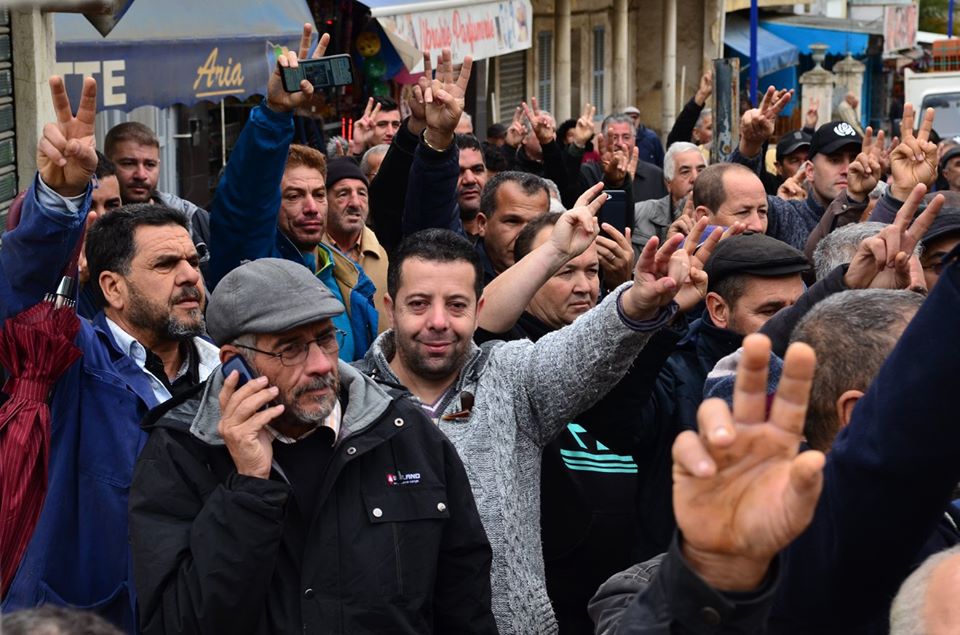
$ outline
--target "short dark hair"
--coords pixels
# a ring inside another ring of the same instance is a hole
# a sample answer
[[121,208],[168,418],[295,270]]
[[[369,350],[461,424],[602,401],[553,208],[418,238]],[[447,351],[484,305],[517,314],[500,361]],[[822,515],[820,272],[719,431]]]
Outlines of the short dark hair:
[[475,150],[482,153],[483,149],[479,140],[472,134],[455,134],[455,144],[459,150],[470,149]]
[[6,635],[122,635],[122,632],[97,614],[81,610],[48,604],[34,608],[21,610],[6,614],[0,620],[0,629]]
[[742,165],[734,163],[719,163],[708,166],[699,173],[693,188],[693,203],[695,207],[704,206],[713,214],[726,201],[726,193],[723,181],[725,174],[731,171],[741,171],[756,175],[750,169]]
[[753,275],[745,273],[735,273],[724,277],[715,283],[711,283],[708,279],[708,290],[717,294],[723,299],[730,309],[734,308],[742,297],[746,292],[749,280]]
[[100,274],[106,270],[124,275],[129,273],[130,264],[135,254],[135,230],[142,226],[158,226],[177,225],[189,232],[188,221],[183,213],[165,206],[148,203],[126,205],[98,218],[87,233],[85,248],[93,295],[97,304],[101,309],[107,305],[99,284]]
[[571,118],[564,121],[558,126],[556,133],[558,142],[562,145],[566,145],[566,135],[568,131],[576,127],[577,120]]
[[532,196],[542,191],[546,196],[549,203],[550,194],[546,184],[542,178],[531,173],[509,170],[498,173],[487,182],[481,194],[479,209],[489,219],[495,214],[497,202],[497,193],[502,185],[508,182],[516,183],[521,189],[525,195]]
[[98,179],[102,179],[108,176],[116,176],[116,166],[108,157],[98,150],[96,152],[98,160],[97,166],[95,171],[95,175]]
[[474,246],[465,238],[449,230],[443,229],[426,229],[405,237],[389,260],[387,276],[387,290],[391,298],[396,299],[401,283],[402,264],[408,259],[418,259],[433,262],[448,262],[465,261],[473,266],[475,273],[474,288],[477,300],[481,297],[484,285],[484,274],[482,262]]
[[499,173],[507,170],[509,166],[506,158],[501,151],[499,147],[491,144],[484,144],[483,149],[483,158],[487,170],[495,173]]
[[155,133],[147,126],[141,123],[133,121],[129,121],[118,124],[109,130],[104,140],[104,153],[109,157],[113,157],[117,144],[124,142],[131,141],[143,146],[151,146],[159,149],[159,141]]
[[380,105],[380,112],[389,112],[399,110],[399,106],[395,100],[388,96],[380,96],[378,97],[374,97],[374,102]]
[[532,251],[533,245],[537,236],[543,228],[555,226],[563,214],[556,212],[549,212],[539,216],[527,223],[518,235],[514,244],[514,261],[518,262]]
[[804,342],[813,348],[817,356],[816,367],[804,429],[807,441],[812,448],[823,451],[829,450],[841,426],[834,406],[839,396],[848,390],[867,390],[900,337],[904,329],[921,305],[923,296],[914,292],[873,289],[847,291],[835,294],[816,304],[798,323],[791,336],[791,342]]

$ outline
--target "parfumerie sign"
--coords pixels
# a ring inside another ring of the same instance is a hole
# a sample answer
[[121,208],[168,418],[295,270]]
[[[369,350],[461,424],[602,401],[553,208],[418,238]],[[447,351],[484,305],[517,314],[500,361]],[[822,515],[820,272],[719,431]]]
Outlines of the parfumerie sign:
[[[505,0],[501,2],[483,3],[439,10],[393,15],[378,15],[377,18],[406,63],[409,57],[400,48],[412,50],[408,61],[415,62],[414,51],[429,50],[436,58],[442,48],[450,48],[455,62],[460,62],[467,55],[479,60],[530,48],[532,9],[529,0]],[[408,64],[408,69],[415,72],[423,69],[417,64],[415,68]]]

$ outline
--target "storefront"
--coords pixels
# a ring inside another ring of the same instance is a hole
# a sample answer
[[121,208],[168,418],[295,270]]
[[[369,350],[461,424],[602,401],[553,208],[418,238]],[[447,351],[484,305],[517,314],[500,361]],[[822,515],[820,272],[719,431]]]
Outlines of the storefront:
[[161,146],[161,190],[175,192],[202,205],[209,201],[222,165],[251,107],[264,92],[279,49],[298,47],[303,23],[314,22],[304,0],[275,0],[267,5],[250,0],[199,2],[188,0],[137,0],[110,34],[104,38],[81,14],[57,14],[54,21],[57,59],[56,72],[64,76],[71,99],[77,99],[83,75],[92,75],[98,82],[97,144],[100,148],[108,128],[124,120],[142,121],[157,133]]

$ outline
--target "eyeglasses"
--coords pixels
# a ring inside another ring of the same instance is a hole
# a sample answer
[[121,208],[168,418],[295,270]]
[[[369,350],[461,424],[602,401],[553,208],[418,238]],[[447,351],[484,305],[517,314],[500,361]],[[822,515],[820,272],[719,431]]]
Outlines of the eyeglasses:
[[275,352],[267,351],[244,345],[235,344],[236,347],[249,350],[279,359],[282,366],[289,367],[298,366],[304,362],[307,358],[309,350],[311,344],[316,344],[323,352],[333,355],[337,354],[347,333],[339,329],[333,329],[322,334],[315,338],[302,343],[294,343],[285,345]]

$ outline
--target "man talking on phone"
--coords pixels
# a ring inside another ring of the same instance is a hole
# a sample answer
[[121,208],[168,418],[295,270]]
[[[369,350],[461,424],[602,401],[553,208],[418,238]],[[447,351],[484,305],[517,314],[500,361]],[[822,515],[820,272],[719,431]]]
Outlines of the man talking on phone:
[[136,468],[131,489],[130,522],[135,578],[140,595],[140,623],[143,633],[362,633],[497,633],[491,609],[491,550],[462,464],[452,444],[404,392],[387,390],[337,358],[340,333],[332,320],[345,309],[320,280],[298,262],[267,258],[243,264],[226,275],[212,294],[207,313],[208,333],[220,346],[224,366],[199,387],[149,413],[142,426],[151,433]]

